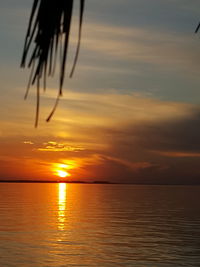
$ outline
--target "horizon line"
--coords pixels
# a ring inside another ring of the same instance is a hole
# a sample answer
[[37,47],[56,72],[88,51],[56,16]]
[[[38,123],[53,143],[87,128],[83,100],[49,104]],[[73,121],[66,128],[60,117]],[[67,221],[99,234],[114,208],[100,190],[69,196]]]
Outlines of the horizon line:
[[59,180],[22,180],[17,180],[11,179],[13,180],[0,180],[0,183],[65,183],[84,184],[105,184],[110,185],[108,184],[129,185],[151,185],[176,186],[200,186],[200,182],[198,183],[155,183],[151,182],[147,183],[143,182],[121,182],[101,181],[82,181],[76,180],[78,181]]

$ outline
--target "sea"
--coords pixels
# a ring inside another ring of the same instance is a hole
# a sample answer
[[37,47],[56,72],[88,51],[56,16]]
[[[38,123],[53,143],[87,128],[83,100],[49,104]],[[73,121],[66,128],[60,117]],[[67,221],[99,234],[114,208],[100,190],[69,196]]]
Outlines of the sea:
[[47,267],[84,266],[117,267],[115,266],[146,267],[200,267],[200,186],[165,186],[101,184],[31,183],[0,183],[0,267]]

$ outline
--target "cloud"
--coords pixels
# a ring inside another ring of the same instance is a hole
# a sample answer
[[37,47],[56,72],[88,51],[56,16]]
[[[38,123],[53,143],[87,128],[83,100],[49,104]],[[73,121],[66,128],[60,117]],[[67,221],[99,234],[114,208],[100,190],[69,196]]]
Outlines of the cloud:
[[74,146],[64,143],[58,143],[53,141],[49,141],[45,143],[43,143],[43,147],[41,147],[37,149],[38,151],[53,152],[61,152],[65,151],[72,152],[77,152],[85,150],[83,147],[79,146]]
[[[166,31],[161,31],[161,29],[137,26],[133,27],[118,27],[111,25],[90,23],[84,25],[84,29],[82,43],[83,54],[85,50],[94,51],[97,57],[105,57],[105,60],[110,59],[114,60],[115,62],[119,59],[134,63],[143,63],[156,65],[165,69],[182,70],[180,71],[186,70],[190,72],[197,72],[197,67],[199,67],[198,53],[199,43],[196,38],[192,38],[192,33],[190,34]],[[71,41],[75,42],[74,37]]]
[[23,143],[28,145],[32,145],[35,144],[31,141],[25,141]]
[[198,109],[188,117],[176,118],[174,120],[162,121],[156,121],[142,122],[139,124],[122,128],[118,131],[113,131],[110,146],[109,155],[120,161],[126,162],[126,166],[129,166],[129,170],[132,170],[132,176],[131,181],[145,183],[200,183],[199,177],[200,173],[199,167],[200,161],[200,111]]
[[187,152],[173,151],[151,151],[154,152],[162,156],[170,157],[174,157],[176,158],[181,157],[179,158],[184,157],[200,157],[200,153]]
[[[62,107],[59,107],[59,115],[55,116],[54,120],[62,122],[75,123],[80,124],[101,126],[102,125],[112,125],[116,123],[123,123],[123,124],[132,122],[137,123],[143,121],[149,121],[175,119],[190,116],[195,108],[195,105],[169,101],[163,101],[137,93],[125,93],[127,92],[120,93],[115,90],[107,90],[107,93],[80,93],[69,91],[65,93],[61,100]],[[50,98],[55,97],[50,88],[48,93],[44,97]],[[66,111],[64,107],[67,109],[67,116],[65,115]]]

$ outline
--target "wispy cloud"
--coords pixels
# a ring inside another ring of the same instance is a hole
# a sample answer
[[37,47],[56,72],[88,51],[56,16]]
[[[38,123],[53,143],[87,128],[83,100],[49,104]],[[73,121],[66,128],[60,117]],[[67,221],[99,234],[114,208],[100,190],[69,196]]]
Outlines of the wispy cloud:
[[191,152],[175,151],[151,151],[153,152],[158,154],[158,155],[175,158],[185,158],[190,157],[188,158],[193,157],[191,158],[195,157],[193,158],[198,157],[200,157],[200,152],[198,153]]
[[118,27],[101,24],[87,24],[83,27],[85,32],[82,43],[83,49],[94,51],[97,55],[101,54],[101,56],[110,57],[115,61],[120,58],[133,63],[145,63],[162,66],[164,69],[168,68],[180,70],[196,71],[196,67],[200,65],[197,59],[199,44],[197,38],[193,38],[192,33],[188,34],[168,32],[164,32],[159,29],[146,28],[140,27]]
[[[59,115],[55,116],[56,121],[73,123],[77,124],[94,125],[99,126],[103,125],[124,124],[132,122],[137,123],[144,121],[170,120],[190,116],[197,107],[191,104],[168,101],[163,101],[150,97],[146,97],[141,94],[135,93],[128,94],[125,93],[121,94],[116,91],[107,91],[109,92],[100,94],[94,93],[79,93],[67,91],[62,99],[62,107],[60,107]],[[52,98],[51,90],[48,90],[51,92],[45,97]],[[64,115],[65,111],[64,105],[67,110],[67,115]]]
[[35,144],[31,141],[25,141],[23,143],[28,145],[32,145]]
[[74,146],[64,143],[59,143],[52,141],[50,141],[46,143],[43,143],[43,147],[41,147],[37,149],[38,151],[55,152],[67,151],[72,152],[77,152],[85,150],[83,147],[79,146]]

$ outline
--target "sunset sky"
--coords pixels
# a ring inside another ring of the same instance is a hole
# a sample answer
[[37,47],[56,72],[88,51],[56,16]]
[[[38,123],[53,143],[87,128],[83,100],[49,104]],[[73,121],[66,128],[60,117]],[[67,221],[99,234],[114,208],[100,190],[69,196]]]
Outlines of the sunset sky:
[[45,122],[53,107],[58,87],[58,76],[49,79],[47,91],[42,94],[39,127],[34,129],[36,95],[33,87],[27,100],[23,100],[30,71],[19,69],[25,34],[33,0],[0,1],[0,90],[0,179],[19,179],[54,180],[61,176],[66,176],[68,180],[82,180],[86,181],[105,180],[114,182],[149,183],[200,183],[200,34],[195,36],[194,31],[200,19],[200,2],[195,0],[110,0],[106,1],[86,0],[80,55],[73,80],[68,78],[73,58],[77,35],[78,4],[74,12],[75,17],[73,21],[69,60],[67,66],[64,93],[56,112],[50,123]]

